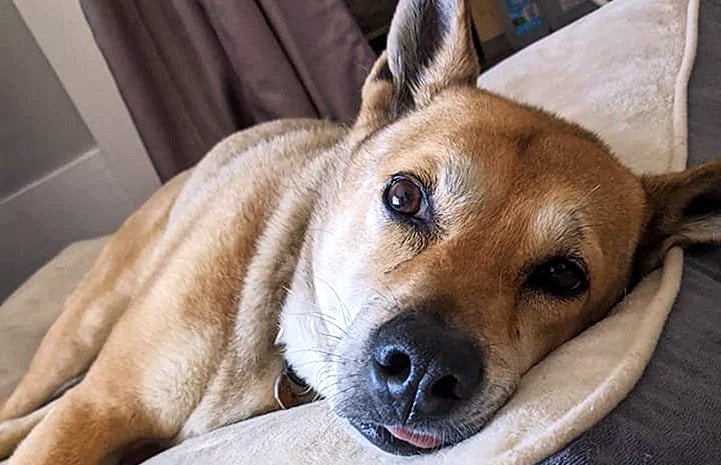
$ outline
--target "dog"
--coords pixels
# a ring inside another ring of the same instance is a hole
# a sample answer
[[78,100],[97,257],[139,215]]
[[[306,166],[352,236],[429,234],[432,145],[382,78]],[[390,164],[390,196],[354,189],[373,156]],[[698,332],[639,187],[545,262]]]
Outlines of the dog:
[[112,236],[89,273],[67,300],[62,314],[45,336],[24,378],[0,410],[0,450],[13,465],[114,464],[145,445],[162,448],[231,423],[280,408],[278,398],[299,399],[279,380],[296,379],[308,385],[372,445],[397,456],[424,453],[455,444],[478,432],[513,393],[522,374],[548,353],[603,317],[631,286],[660,263],[668,248],[721,240],[721,163],[714,162],[681,172],[639,177],[620,164],[596,135],[554,116],[474,87],[480,69],[472,43],[468,7],[463,0],[402,0],[392,22],[387,51],[377,60],[363,86],[361,111],[352,127],[311,120],[277,120],[237,133],[218,144],[192,171],[182,173],[162,187]]

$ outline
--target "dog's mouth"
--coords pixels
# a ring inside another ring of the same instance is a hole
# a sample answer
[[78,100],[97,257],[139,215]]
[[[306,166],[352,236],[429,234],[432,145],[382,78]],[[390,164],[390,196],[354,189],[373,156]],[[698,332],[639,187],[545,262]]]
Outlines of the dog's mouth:
[[443,443],[442,439],[434,435],[413,430],[414,429],[398,426],[385,426],[385,427],[395,439],[408,443],[420,449],[434,449],[440,447]]
[[385,425],[359,422],[351,420],[350,423],[354,427],[368,440],[377,447],[386,452],[398,455],[417,455],[432,452],[447,446],[453,445],[454,442],[448,441],[439,434],[414,429],[409,427],[394,425]]
[[444,325],[435,314],[422,308],[402,313],[377,327],[367,338],[361,350],[348,351],[343,358],[354,362],[337,373],[339,382],[336,393],[330,396],[334,413],[344,418],[372,444],[386,452],[398,455],[415,455],[428,453],[459,443],[480,429],[484,423],[482,415],[496,398],[487,396],[487,364],[477,341],[463,329]]

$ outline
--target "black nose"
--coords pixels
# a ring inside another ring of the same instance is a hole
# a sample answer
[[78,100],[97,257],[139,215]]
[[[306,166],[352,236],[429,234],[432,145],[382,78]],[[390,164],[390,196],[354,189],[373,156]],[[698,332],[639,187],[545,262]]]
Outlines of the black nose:
[[425,312],[413,312],[393,319],[380,327],[370,342],[371,357],[370,364],[370,386],[377,399],[387,407],[392,406],[402,422],[424,416],[435,417],[446,414],[472,396],[482,377],[483,368],[479,349],[470,336],[460,329],[444,327],[437,318]]

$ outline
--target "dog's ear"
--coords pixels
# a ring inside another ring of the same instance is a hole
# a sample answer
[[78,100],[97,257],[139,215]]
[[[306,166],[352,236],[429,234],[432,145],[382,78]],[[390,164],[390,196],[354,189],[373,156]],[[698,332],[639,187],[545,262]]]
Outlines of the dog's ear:
[[721,243],[721,160],[698,166],[685,171],[654,176],[647,176],[642,178],[647,197],[646,228],[639,245],[635,267],[637,279],[660,264],[666,252],[673,246],[686,246],[702,243]]
[[480,69],[472,38],[469,8],[465,0],[401,0],[398,5],[389,30],[387,51],[378,59],[365,82],[362,94],[363,101],[359,118],[359,124],[376,122],[382,124],[392,121],[407,111],[427,105],[435,94],[445,88],[455,85],[474,85]]

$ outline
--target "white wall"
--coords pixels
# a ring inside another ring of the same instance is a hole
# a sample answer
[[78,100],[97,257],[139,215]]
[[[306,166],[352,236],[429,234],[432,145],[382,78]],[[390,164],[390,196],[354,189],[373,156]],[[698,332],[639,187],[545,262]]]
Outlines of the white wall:
[[44,0],[0,0],[0,55],[3,61],[0,67],[0,252],[0,301],[35,270],[70,242],[111,232],[158,186],[159,182],[105,63],[95,44],[76,0],[53,0],[52,5]]
[[0,0],[0,54],[2,61],[0,68],[0,148],[0,199],[20,189],[29,182],[58,168],[97,145],[32,36],[10,1]]

